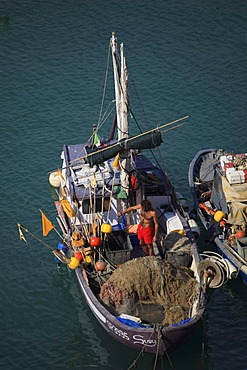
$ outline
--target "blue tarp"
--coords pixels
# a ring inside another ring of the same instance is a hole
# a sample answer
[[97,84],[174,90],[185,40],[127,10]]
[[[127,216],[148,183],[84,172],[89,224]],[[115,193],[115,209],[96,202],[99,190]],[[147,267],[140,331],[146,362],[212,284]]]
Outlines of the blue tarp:
[[148,325],[144,324],[138,323],[135,321],[128,319],[127,319],[120,317],[116,317],[119,321],[129,326],[139,328],[148,327]]
[[192,319],[189,318],[187,319],[186,319],[180,322],[172,324],[172,326],[178,326],[188,322]]

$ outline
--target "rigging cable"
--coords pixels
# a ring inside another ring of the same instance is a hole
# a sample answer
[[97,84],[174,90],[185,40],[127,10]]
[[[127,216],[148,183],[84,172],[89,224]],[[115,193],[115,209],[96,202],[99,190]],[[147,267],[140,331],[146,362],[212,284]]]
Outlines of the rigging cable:
[[109,68],[110,52],[110,46],[109,44],[108,52],[106,68],[105,77],[104,81],[103,94],[102,98],[100,111],[98,120],[98,124],[97,126],[99,129],[99,127],[101,120],[102,112],[104,103],[106,88],[108,74]]

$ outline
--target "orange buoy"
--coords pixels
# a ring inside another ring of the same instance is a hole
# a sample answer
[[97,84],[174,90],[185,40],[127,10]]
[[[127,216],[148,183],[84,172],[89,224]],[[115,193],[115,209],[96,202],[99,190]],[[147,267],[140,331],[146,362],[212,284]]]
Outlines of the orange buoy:
[[98,271],[104,271],[107,265],[104,261],[97,261],[95,264],[95,269]]

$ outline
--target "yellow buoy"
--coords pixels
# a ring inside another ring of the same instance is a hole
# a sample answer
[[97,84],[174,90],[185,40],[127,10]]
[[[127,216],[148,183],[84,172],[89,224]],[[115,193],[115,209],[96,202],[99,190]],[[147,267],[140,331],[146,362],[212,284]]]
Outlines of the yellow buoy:
[[92,259],[90,255],[85,255],[85,257],[83,261],[83,264],[86,266],[92,263]]
[[106,224],[102,224],[101,227],[101,232],[106,234],[110,234],[112,231],[112,226],[110,224],[104,223]]
[[80,262],[76,257],[71,257],[70,262],[68,265],[70,269],[74,270],[75,269],[79,266]]
[[185,231],[181,229],[176,229],[178,230],[172,230],[171,233],[177,233],[181,235],[185,235]]
[[216,222],[220,222],[222,219],[226,217],[225,213],[221,211],[216,211],[216,213],[214,215],[214,219]]

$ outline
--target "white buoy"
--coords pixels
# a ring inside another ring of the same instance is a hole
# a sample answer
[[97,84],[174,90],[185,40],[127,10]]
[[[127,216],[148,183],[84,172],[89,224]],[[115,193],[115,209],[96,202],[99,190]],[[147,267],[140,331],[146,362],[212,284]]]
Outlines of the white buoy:
[[53,187],[58,188],[61,184],[61,177],[57,171],[53,172],[49,175],[49,182]]

